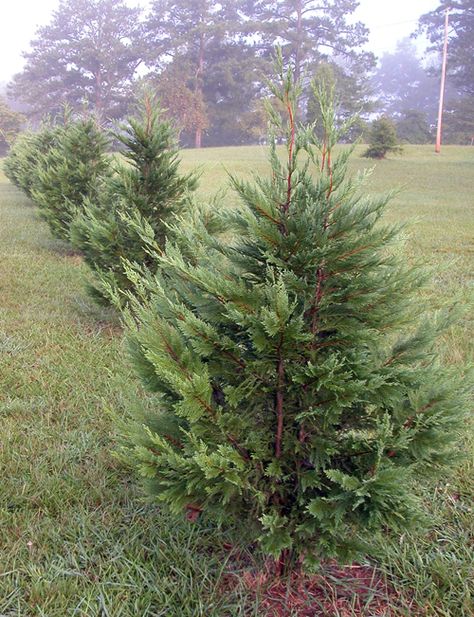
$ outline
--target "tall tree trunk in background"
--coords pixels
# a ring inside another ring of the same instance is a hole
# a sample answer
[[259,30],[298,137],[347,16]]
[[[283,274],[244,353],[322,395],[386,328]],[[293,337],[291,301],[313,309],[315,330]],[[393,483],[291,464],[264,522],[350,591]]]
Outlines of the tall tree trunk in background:
[[295,56],[294,74],[295,82],[299,80],[301,76],[302,52],[303,30],[302,13],[303,8],[302,4],[302,0],[296,0],[295,4],[295,8],[297,15],[296,31],[295,50]]
[[95,114],[99,123],[101,123],[103,118],[103,111],[104,111],[103,107],[102,76],[101,71],[102,70],[98,69],[95,75]]
[[[195,86],[195,94],[198,95],[202,100],[202,77],[204,69],[204,34],[205,33],[201,32],[199,42],[199,46],[198,65],[196,73]],[[200,125],[196,127],[195,138],[195,148],[202,148],[202,126]]]

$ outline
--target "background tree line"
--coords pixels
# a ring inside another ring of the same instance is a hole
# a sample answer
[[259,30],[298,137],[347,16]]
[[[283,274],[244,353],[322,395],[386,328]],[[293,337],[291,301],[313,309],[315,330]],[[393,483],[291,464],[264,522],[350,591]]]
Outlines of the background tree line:
[[[352,0],[152,0],[147,9],[130,7],[122,0],[61,0],[49,24],[38,29],[25,58],[25,67],[9,84],[9,98],[22,104],[32,121],[59,114],[65,102],[75,111],[90,110],[104,123],[124,118],[145,86],[156,89],[163,106],[178,129],[183,145],[233,145],[256,142],[267,134],[262,100],[271,96],[266,82],[272,71],[272,57],[275,41],[281,44],[285,60],[294,66],[294,76],[306,82],[318,75],[333,83],[340,102],[340,113],[343,118],[358,111],[366,121],[372,113],[383,113],[395,119],[400,139],[421,143],[429,141],[436,116],[439,75],[439,54],[442,36],[444,0],[436,10],[421,17],[418,33],[426,33],[431,43],[428,60],[422,64],[413,41],[402,41],[394,53],[385,54],[377,67],[375,57],[364,49],[369,32],[364,24],[350,20],[360,2]],[[469,142],[474,132],[474,86],[473,63],[474,0],[452,1],[448,90],[445,137],[447,141]],[[299,112],[304,120],[314,120],[318,110],[308,89]],[[352,137],[364,130],[362,125],[354,128]]]

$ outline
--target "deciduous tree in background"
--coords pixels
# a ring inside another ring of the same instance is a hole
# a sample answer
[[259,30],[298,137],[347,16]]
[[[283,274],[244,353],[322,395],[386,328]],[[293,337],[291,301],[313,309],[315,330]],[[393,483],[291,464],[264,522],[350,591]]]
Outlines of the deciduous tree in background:
[[[171,61],[181,70],[181,74],[188,76],[187,86],[193,90],[197,100],[205,101],[204,84],[209,70],[216,71],[216,65],[223,61],[220,55],[228,45],[234,45],[241,28],[239,9],[244,0],[227,0],[217,3],[212,0],[155,0],[151,6],[151,11],[146,22],[146,39],[149,52],[147,63],[161,71]],[[199,125],[195,127],[194,143],[197,148],[202,145],[203,126]],[[220,49],[219,55],[213,57],[214,63],[210,62],[209,52],[211,47]]]
[[445,111],[443,131],[444,141],[448,143],[456,143],[474,145],[474,97],[466,96],[460,99],[448,101]]
[[404,39],[399,42],[395,51],[391,53],[386,53],[381,57],[380,64],[374,74],[372,81],[373,88],[378,97],[379,108],[389,116],[396,117],[410,109],[416,110],[426,115],[430,123],[435,123],[437,116],[439,92],[439,75],[431,75],[423,65],[417,54],[417,48],[414,42],[409,39]]
[[408,109],[401,114],[396,123],[396,131],[398,139],[407,143],[422,144],[430,143],[434,140],[434,136],[426,116],[423,112],[416,109]]
[[173,124],[178,132],[181,133],[196,135],[196,132],[202,132],[209,127],[209,119],[206,110],[206,106],[201,92],[197,92],[188,86],[190,80],[188,76],[180,70],[175,70],[171,65],[155,78],[148,78],[148,83],[154,86],[159,97],[164,116],[168,118]]

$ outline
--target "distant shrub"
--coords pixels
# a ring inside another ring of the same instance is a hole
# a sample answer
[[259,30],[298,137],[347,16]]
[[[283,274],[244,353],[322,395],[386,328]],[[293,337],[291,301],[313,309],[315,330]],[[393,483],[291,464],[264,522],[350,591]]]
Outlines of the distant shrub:
[[396,128],[392,120],[385,116],[373,121],[369,135],[369,147],[365,152],[363,156],[369,158],[383,159],[388,152],[401,153],[402,150],[398,142]]

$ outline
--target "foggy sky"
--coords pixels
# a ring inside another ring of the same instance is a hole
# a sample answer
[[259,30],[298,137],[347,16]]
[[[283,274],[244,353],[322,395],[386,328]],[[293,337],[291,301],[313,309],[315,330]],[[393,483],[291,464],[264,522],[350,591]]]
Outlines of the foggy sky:
[[[51,13],[59,5],[59,0],[4,0],[2,8],[2,18],[0,22],[0,83],[9,81],[13,74],[21,70],[23,63],[21,52],[27,50],[29,42],[33,37],[37,26],[47,24],[50,20]],[[385,51],[393,51],[398,40],[408,35],[415,29],[417,18],[422,14],[432,10],[439,5],[439,0],[398,0],[394,2],[390,0],[360,0],[360,5],[355,16],[367,25],[371,31],[370,40],[367,47],[377,55],[381,55]],[[139,4],[145,6],[149,5],[146,0],[130,0],[126,2],[132,6]]]

